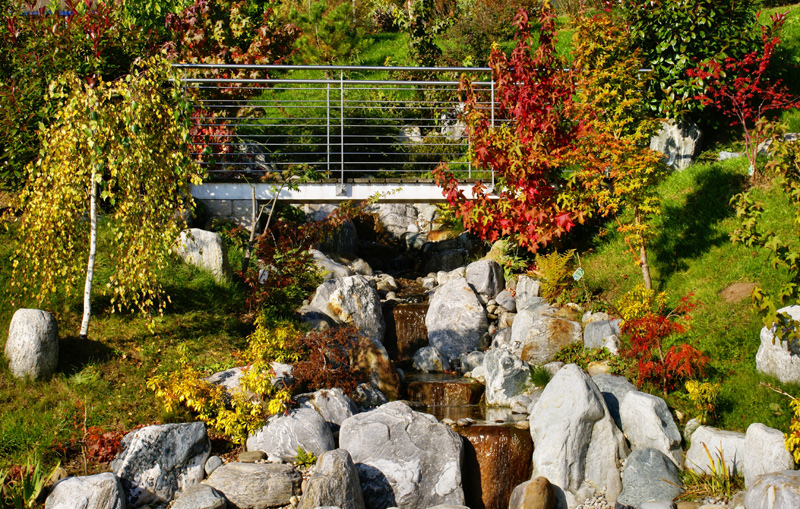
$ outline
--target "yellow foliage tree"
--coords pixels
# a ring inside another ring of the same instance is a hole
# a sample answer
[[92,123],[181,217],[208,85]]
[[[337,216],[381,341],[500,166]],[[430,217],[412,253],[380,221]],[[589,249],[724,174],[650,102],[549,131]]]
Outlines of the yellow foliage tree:
[[170,250],[184,225],[180,212],[191,206],[190,184],[200,182],[200,170],[190,159],[187,147],[188,133],[179,83],[169,83],[170,67],[166,60],[156,57],[139,63],[131,74],[118,81],[87,83],[70,73],[63,75],[49,86],[48,100],[61,105],[52,125],[40,127],[42,146],[39,158],[28,167],[29,178],[14,207],[21,213],[20,241],[14,260],[12,290],[19,298],[32,297],[40,301],[59,291],[71,292],[84,278],[84,313],[80,333],[83,338],[87,335],[91,306],[92,282],[97,244],[98,207],[101,203],[107,208],[110,230],[107,256],[113,271],[107,286],[113,309],[136,308],[145,313],[155,308],[161,313],[165,304],[156,274],[167,266]]

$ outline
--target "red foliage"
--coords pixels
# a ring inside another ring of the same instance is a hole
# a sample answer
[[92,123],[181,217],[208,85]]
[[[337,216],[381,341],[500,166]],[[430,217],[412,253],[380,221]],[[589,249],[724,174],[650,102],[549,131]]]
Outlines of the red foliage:
[[493,48],[489,61],[496,82],[497,108],[494,121],[486,110],[486,97],[480,98],[468,82],[461,82],[467,93],[467,122],[474,154],[473,167],[494,171],[496,182],[495,195],[480,182],[473,189],[474,199],[468,200],[458,188],[456,180],[444,164],[436,170],[437,183],[443,187],[445,197],[469,230],[486,240],[493,241],[502,236],[511,236],[519,246],[535,251],[583,220],[582,214],[563,203],[559,198],[565,180],[564,170],[573,164],[578,142],[585,127],[577,118],[576,106],[572,99],[576,91],[573,73],[555,52],[555,12],[543,7],[540,18],[539,45],[532,53],[528,14],[522,9],[514,20],[517,27],[516,47],[509,58],[497,48]]
[[701,375],[709,359],[698,350],[687,344],[674,345],[667,348],[665,342],[669,337],[685,332],[684,324],[676,319],[681,318],[685,323],[690,318],[688,313],[695,306],[688,298],[684,298],[676,309],[668,316],[652,313],[638,319],[627,321],[622,328],[622,333],[629,337],[629,345],[621,351],[621,355],[634,359],[637,363],[637,386],[641,387],[645,383],[653,384],[665,392],[672,390],[683,381]]
[[361,337],[357,328],[353,326],[344,326],[327,329],[323,331],[311,331],[303,338],[300,347],[303,352],[301,361],[294,363],[293,377],[307,390],[312,391],[325,388],[340,388],[346,393],[351,393],[364,378],[357,368],[350,366],[349,354]]
[[86,455],[87,459],[100,463],[106,463],[112,461],[118,453],[120,442],[124,434],[118,431],[106,431],[102,428],[94,426],[86,429],[84,437],[84,443],[86,447]]
[[209,167],[212,168],[221,162],[220,157],[232,152],[233,129],[224,120],[220,120],[211,112],[205,109],[194,109],[191,116],[191,125],[189,133],[192,142],[191,151],[196,160],[209,163]]
[[751,172],[755,169],[758,145],[763,140],[759,133],[754,131],[755,123],[769,113],[796,107],[800,104],[797,98],[790,94],[780,79],[772,80],[768,77],[769,66],[776,47],[780,42],[779,33],[786,20],[786,14],[774,14],[771,18],[772,26],[762,26],[762,37],[763,49],[746,54],[741,60],[726,58],[721,62],[714,60],[702,62],[697,68],[688,70],[687,74],[705,84],[705,92],[694,97],[705,105],[712,105],[725,115],[732,119],[731,124],[743,126],[747,157],[751,165]]
[[[170,58],[182,63],[223,64],[251,65],[258,64],[281,64],[292,52],[292,46],[301,33],[294,25],[278,23],[271,8],[258,17],[248,12],[249,7],[246,1],[216,0],[198,0],[179,15],[167,14],[166,25],[172,35],[172,40],[164,46]],[[219,69],[204,70],[205,77],[224,80],[244,78],[251,79],[262,79],[267,77],[263,70],[235,68]],[[223,89],[223,93],[229,93],[238,88],[237,94],[259,94],[259,88],[237,83]]]

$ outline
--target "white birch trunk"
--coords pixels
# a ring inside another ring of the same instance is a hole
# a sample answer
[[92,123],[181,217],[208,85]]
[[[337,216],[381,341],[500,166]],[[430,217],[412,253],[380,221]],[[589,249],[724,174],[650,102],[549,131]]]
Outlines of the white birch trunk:
[[84,306],[83,315],[80,333],[80,338],[86,338],[88,334],[88,329],[91,312],[91,292],[97,240],[97,184],[95,180],[95,174],[93,171],[92,176],[92,183],[90,199],[90,247],[88,260],[84,293]]

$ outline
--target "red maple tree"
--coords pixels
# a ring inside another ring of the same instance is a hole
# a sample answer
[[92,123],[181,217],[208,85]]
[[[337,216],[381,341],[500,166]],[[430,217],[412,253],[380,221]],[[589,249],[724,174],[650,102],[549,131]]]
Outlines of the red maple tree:
[[765,129],[764,118],[771,113],[796,107],[800,104],[797,98],[790,94],[780,79],[770,79],[769,72],[770,62],[780,41],[779,33],[786,20],[786,13],[771,15],[771,26],[762,26],[762,36],[763,48],[747,54],[740,60],[728,57],[721,61],[711,60],[703,62],[696,68],[687,71],[688,75],[705,85],[705,92],[694,97],[705,105],[712,105],[725,115],[731,118],[731,125],[741,125],[743,129],[746,155],[750,164],[750,174],[755,176],[756,162],[759,145],[770,137],[770,129]]

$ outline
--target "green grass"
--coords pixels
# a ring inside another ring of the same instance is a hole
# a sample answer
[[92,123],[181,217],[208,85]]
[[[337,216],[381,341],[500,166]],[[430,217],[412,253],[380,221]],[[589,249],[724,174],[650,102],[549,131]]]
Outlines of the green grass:
[[[744,431],[751,422],[759,422],[784,430],[788,427],[788,411],[777,415],[768,405],[775,402],[785,408],[789,401],[758,384],[766,382],[781,386],[790,393],[800,396],[800,387],[780,384],[775,380],[758,373],[755,368],[755,355],[759,345],[760,320],[753,312],[748,298],[736,303],[729,303],[722,299],[720,292],[733,283],[742,282],[758,283],[769,291],[774,290],[787,278],[786,272],[768,267],[767,253],[731,242],[729,237],[737,222],[729,199],[747,186],[745,159],[722,162],[700,162],[681,172],[673,173],[658,190],[663,200],[662,215],[653,222],[657,237],[650,243],[648,256],[655,289],[667,292],[672,306],[682,297],[692,294],[698,305],[692,314],[692,324],[684,339],[705,352],[710,358],[709,377],[722,384],[716,424],[724,428]],[[586,282],[605,302],[612,302],[642,281],[640,271],[619,235],[610,226],[582,258]],[[770,188],[759,189],[760,198],[765,204],[764,220],[786,236],[791,234],[791,226],[786,220],[787,201],[782,193]],[[672,396],[668,402],[691,415],[691,406],[679,396]]]
[[[59,323],[60,353],[57,373],[50,380],[40,381],[21,380],[12,377],[5,362],[0,363],[0,471],[38,456],[50,467],[59,461],[72,473],[84,473],[79,447],[85,427],[98,426],[106,430],[127,431],[138,425],[191,419],[188,414],[165,414],[160,404],[145,386],[147,379],[156,373],[179,366],[179,345],[196,364],[210,373],[233,365],[233,352],[243,346],[250,328],[241,317],[246,313],[243,290],[234,284],[218,284],[209,276],[181,263],[177,259],[171,268],[161,275],[172,301],[163,315],[154,319],[154,333],[148,330],[148,320],[137,314],[111,313],[108,299],[97,292],[93,301],[93,314],[88,340],[77,337],[81,314],[80,301],[75,297],[39,305],[28,301],[25,306],[42,308],[52,312]],[[0,283],[7,289],[13,248],[12,230],[0,233]],[[7,294],[0,294],[0,327],[7,331],[14,310]],[[99,256],[95,288],[102,289],[110,273],[108,263]],[[90,463],[89,471],[99,467]]]

